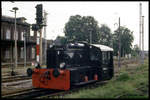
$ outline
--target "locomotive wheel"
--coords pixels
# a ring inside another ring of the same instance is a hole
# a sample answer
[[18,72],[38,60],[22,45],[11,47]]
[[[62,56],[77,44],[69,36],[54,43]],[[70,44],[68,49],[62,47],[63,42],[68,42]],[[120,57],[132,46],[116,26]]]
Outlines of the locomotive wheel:
[[54,69],[53,71],[53,75],[54,77],[58,77],[60,74],[59,70],[58,69]]
[[27,75],[30,77],[31,76],[33,72],[31,68],[28,68],[27,71]]

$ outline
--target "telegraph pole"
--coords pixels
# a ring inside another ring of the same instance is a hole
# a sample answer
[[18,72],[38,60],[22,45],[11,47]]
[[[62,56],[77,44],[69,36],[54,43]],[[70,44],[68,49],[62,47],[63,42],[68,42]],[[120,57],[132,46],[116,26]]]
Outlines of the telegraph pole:
[[121,51],[121,38],[120,25],[120,16],[119,18],[119,56],[118,63],[118,67],[121,68],[120,63]]
[[139,14],[139,50],[140,48],[139,56],[139,60],[142,64],[142,60],[141,55],[142,54],[141,49],[142,51],[141,46],[141,37],[142,31],[141,30],[142,22],[141,18],[142,14],[142,3],[140,3],[139,7],[140,5]]
[[142,16],[142,65],[144,62],[144,16]]

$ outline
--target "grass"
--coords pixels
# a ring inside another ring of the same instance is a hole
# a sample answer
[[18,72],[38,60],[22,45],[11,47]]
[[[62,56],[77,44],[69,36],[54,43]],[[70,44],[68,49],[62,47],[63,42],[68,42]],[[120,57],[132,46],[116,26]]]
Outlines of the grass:
[[81,90],[77,92],[75,92],[71,94],[66,95],[62,98],[135,98],[147,98],[149,97],[148,93],[149,94],[148,73],[148,61],[146,61],[145,64],[136,67],[131,75],[130,71],[126,71],[125,69],[121,70],[119,77],[115,77],[111,80],[105,85],[104,86],[100,86],[97,88],[91,89],[87,89]]

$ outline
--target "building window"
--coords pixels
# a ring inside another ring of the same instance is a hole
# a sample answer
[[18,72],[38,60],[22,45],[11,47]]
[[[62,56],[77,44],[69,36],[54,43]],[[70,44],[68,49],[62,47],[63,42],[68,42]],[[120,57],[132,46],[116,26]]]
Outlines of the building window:
[[8,59],[10,58],[10,51],[11,50],[7,49],[5,51],[5,58]]
[[21,39],[23,42],[24,38],[24,32],[21,32]]
[[6,39],[10,39],[10,29],[7,29],[6,32]]
[[32,59],[35,59],[35,48],[32,48]]
[[20,58],[24,58],[24,49],[25,48],[21,47],[20,54]]

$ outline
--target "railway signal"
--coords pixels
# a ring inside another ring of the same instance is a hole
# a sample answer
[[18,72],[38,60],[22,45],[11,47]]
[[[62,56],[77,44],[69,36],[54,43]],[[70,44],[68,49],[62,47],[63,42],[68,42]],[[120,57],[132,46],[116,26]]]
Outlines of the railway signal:
[[36,42],[37,40],[36,44],[37,42],[36,49],[36,56],[37,54],[36,59],[38,60],[36,60],[38,64],[39,62],[41,66],[42,62],[42,27],[44,26],[43,23],[43,5],[41,4],[37,4],[39,5],[36,5],[35,9],[36,7],[36,24],[32,24],[32,29],[34,32],[35,35],[36,33]]
[[39,26],[40,25],[43,23],[43,8],[42,4],[40,4],[35,7],[36,9],[36,22]]

